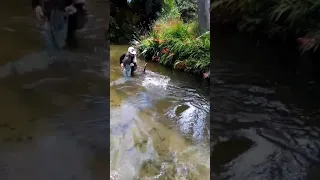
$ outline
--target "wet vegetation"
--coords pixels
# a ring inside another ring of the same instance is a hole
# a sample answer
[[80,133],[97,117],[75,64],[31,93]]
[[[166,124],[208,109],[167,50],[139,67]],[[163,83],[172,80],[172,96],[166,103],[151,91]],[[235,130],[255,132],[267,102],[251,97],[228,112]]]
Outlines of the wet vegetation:
[[172,66],[176,69],[195,72],[202,73],[209,70],[210,60],[210,35],[211,34],[207,33],[199,37],[197,33],[197,23],[184,23],[181,19],[169,17],[156,21],[150,33],[146,36],[144,36],[139,40],[140,42],[139,50],[141,55],[146,59],[151,59],[164,65]]
[[[138,48],[141,56],[148,60],[152,60],[164,65],[171,66],[176,69],[196,73],[203,73],[209,70],[210,60],[210,35],[209,31],[205,32],[200,30],[200,29],[197,17],[193,12],[193,7],[197,7],[195,1],[184,2],[180,1],[165,1],[166,7],[162,12],[161,16],[152,24],[150,32],[143,36],[142,35],[138,41]],[[188,3],[189,3],[190,8],[186,8]],[[184,9],[190,9],[190,13],[188,14],[189,11]]]

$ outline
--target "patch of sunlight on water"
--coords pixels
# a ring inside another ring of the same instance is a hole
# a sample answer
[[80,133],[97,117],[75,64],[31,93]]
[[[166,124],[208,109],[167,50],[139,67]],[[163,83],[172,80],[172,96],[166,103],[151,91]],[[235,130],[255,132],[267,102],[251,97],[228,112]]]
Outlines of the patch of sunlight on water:
[[[185,134],[187,134],[192,133],[193,139],[196,140],[201,140],[206,137],[202,137],[205,135],[202,131],[204,126],[205,128],[205,121],[207,117],[207,116],[206,112],[200,110],[190,102],[177,106],[170,111],[168,111],[166,115],[173,119],[177,119],[177,123],[180,128],[180,131]],[[206,128],[206,131],[209,132],[209,128]],[[194,119],[198,119],[195,122]]]
[[[112,146],[111,151],[111,174],[118,174],[118,179],[130,179],[133,177],[138,177],[142,179],[147,178],[165,177],[169,178],[192,179],[207,179],[209,172],[209,149],[205,147],[200,148],[192,145],[187,141],[177,132],[156,121],[152,110],[148,110],[134,114],[138,111],[132,106],[125,104],[119,109],[111,113],[111,125],[112,133],[111,142]],[[128,114],[122,114],[124,109]]]
[[[118,60],[121,54],[126,52],[127,46],[111,46],[110,77],[111,77],[110,90],[111,105],[110,114],[111,147],[110,162],[110,178],[114,180],[153,179],[183,179],[204,180],[209,179],[210,152],[207,127],[207,122],[209,115],[209,101],[198,94],[196,90],[192,89],[181,88],[173,83],[170,76],[162,75],[156,72],[148,71],[147,74],[138,74],[127,81],[123,79]],[[138,64],[143,65],[144,61],[138,60]],[[185,108],[180,108],[180,106],[185,106]]]

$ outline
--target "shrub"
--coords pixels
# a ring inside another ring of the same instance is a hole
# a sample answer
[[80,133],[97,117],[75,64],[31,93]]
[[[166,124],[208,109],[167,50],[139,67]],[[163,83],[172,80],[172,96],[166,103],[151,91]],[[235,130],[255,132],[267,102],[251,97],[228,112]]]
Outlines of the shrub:
[[198,9],[196,0],[176,0],[177,5],[179,12],[181,15],[181,19],[185,22],[189,22],[197,18],[197,11]]
[[168,16],[163,16],[159,19],[153,24],[152,29],[147,35],[140,37],[138,49],[140,55],[147,59],[152,60],[164,65],[171,66],[176,69],[182,70],[195,73],[202,73],[208,71],[210,67],[210,33],[206,33],[198,37],[198,26],[197,22],[185,23],[177,17],[166,15]]

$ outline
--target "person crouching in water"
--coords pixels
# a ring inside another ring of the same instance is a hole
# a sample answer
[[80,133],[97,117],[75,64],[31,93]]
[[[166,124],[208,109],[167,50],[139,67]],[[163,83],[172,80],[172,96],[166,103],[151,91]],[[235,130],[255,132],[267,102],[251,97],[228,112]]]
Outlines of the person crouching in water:
[[76,47],[77,45],[75,35],[76,29],[82,29],[87,19],[87,12],[84,7],[86,2],[85,0],[32,0],[32,6],[35,12],[36,17],[38,21],[43,27],[43,33],[46,46],[50,49],[62,49],[66,45],[70,47]]
[[134,48],[133,47],[129,47],[128,50],[128,52],[123,54],[120,58],[120,64],[121,68],[123,71],[126,78],[133,76],[133,73],[137,68],[136,52]]

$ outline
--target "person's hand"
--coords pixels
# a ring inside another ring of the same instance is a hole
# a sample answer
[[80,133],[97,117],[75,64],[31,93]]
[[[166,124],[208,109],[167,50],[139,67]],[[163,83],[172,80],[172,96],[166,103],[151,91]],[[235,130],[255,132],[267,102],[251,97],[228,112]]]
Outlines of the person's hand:
[[134,66],[133,62],[132,64],[131,62],[130,66]]
[[72,5],[68,6],[67,7],[66,5],[65,10],[69,15],[73,14],[77,12],[77,9]]
[[122,70],[124,67],[123,63],[120,64]]
[[44,19],[44,15],[43,10],[41,6],[36,6],[34,10],[35,11],[36,19],[39,21],[43,21]]

